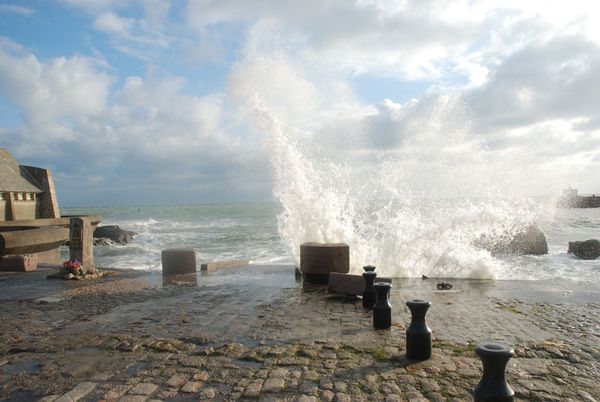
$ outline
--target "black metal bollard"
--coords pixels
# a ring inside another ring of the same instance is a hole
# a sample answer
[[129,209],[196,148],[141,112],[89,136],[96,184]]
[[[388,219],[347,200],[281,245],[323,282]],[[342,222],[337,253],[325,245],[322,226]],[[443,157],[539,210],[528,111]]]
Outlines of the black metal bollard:
[[408,359],[420,361],[426,360],[430,358],[432,353],[432,333],[426,322],[425,317],[428,309],[431,305],[431,302],[418,299],[406,301],[406,304],[412,313],[411,322],[406,331],[406,355]]
[[369,271],[362,274],[364,279],[365,285],[362,297],[363,307],[369,309],[373,308],[376,300],[376,294],[373,285],[374,281],[376,277],[376,272]]
[[507,382],[505,376],[505,371],[508,361],[514,354],[513,349],[503,344],[494,342],[487,342],[479,344],[474,351],[479,355],[483,365],[483,374],[481,379],[474,391],[475,402],[514,402],[514,392]]
[[391,317],[392,319],[391,305],[389,301],[389,295],[391,287],[391,284],[383,282],[376,282],[373,286],[376,293],[376,301],[373,307],[373,325],[375,329],[389,329],[391,326]]
[[363,270],[366,272],[371,272],[375,271],[376,267],[371,265],[365,265],[367,266],[363,266]]

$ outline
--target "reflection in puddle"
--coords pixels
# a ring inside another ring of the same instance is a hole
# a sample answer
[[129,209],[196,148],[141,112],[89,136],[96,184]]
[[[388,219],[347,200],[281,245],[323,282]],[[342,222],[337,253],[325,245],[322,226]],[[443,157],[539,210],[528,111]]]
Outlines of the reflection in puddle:
[[192,273],[190,274],[168,275],[163,275],[163,286],[174,285],[178,286],[183,285],[190,285],[194,286],[197,285],[197,273]]

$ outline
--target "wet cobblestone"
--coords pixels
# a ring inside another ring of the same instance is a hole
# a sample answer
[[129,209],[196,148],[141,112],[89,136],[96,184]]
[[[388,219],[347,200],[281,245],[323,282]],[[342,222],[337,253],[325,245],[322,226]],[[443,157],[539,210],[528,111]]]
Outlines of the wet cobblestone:
[[[363,310],[360,302],[334,298],[319,288],[302,289],[293,279],[293,273],[266,270],[263,275],[279,275],[279,282],[249,286],[238,276],[238,283],[224,288],[217,281],[188,287],[135,286],[134,291],[78,294],[70,290],[68,298],[51,303],[35,299],[2,301],[0,329],[0,400],[89,401],[211,400],[320,401],[471,401],[472,390],[481,377],[481,364],[474,352],[475,343],[494,338],[515,346],[516,356],[508,363],[507,376],[519,400],[546,401],[600,401],[600,386],[596,378],[600,370],[600,304],[588,300],[563,303],[515,296],[464,286],[464,291],[452,293],[429,292],[424,285],[412,288],[396,283],[391,302],[395,306],[392,330],[373,331],[370,313]],[[434,331],[433,358],[419,364],[404,357],[404,331],[411,317],[402,302],[410,297],[426,297],[434,303],[427,320]]]

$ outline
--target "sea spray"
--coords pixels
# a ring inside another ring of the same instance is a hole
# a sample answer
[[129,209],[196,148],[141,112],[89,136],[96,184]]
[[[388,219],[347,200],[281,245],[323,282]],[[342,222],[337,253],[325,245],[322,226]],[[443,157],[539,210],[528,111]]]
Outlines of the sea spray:
[[[350,135],[332,128],[339,120],[334,111],[315,113],[314,119],[304,124],[296,118],[286,121],[290,114],[290,107],[280,104],[286,97],[276,96],[277,104],[272,103],[273,86],[268,83],[252,86],[252,80],[259,61],[253,60],[247,73],[243,64],[237,66],[235,82],[243,84],[242,99],[260,130],[267,134],[274,174],[274,195],[281,205],[278,222],[280,236],[298,265],[300,244],[307,241],[328,242],[343,242],[350,245],[351,271],[359,272],[362,265],[372,263],[378,266],[383,276],[419,276],[492,278],[501,276],[505,268],[502,260],[492,257],[489,252],[476,247],[475,240],[483,234],[515,233],[537,217],[536,204],[512,200],[502,188],[501,174],[488,159],[485,151],[471,131],[467,108],[458,96],[449,95],[429,98],[418,104],[392,105],[387,117],[389,126],[381,133],[382,124],[369,124],[375,117],[380,118],[382,113],[353,120],[359,127]],[[369,139],[388,136],[383,145],[379,139],[368,147]],[[295,80],[305,80],[299,72],[287,75]],[[315,88],[303,82],[291,86]]]

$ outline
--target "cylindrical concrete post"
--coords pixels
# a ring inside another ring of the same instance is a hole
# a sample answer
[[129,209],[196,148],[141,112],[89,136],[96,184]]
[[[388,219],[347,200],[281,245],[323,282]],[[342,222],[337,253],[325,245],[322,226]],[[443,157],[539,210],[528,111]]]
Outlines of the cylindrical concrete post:
[[161,251],[162,267],[163,276],[178,275],[196,273],[196,257],[194,249],[176,248],[171,249],[166,249]]
[[300,246],[300,261],[302,276],[307,283],[316,284],[328,284],[329,277],[329,273],[334,272],[345,273],[349,273],[349,245],[342,243],[305,243]]

